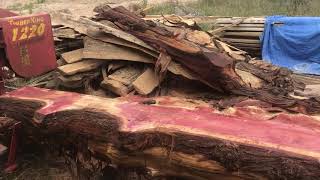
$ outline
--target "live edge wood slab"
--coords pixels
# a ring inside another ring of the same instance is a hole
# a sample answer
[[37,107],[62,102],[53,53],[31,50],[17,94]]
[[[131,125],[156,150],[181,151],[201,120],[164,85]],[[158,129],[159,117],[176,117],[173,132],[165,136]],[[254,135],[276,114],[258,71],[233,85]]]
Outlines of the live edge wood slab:
[[67,92],[25,87],[0,97],[0,116],[9,117],[27,124],[32,124],[35,130],[49,136],[55,137],[82,136],[83,141],[88,140],[87,147],[94,156],[103,157],[118,165],[149,167],[167,175],[177,175],[190,177],[196,179],[320,179],[320,124],[319,117],[285,113],[271,114],[261,107],[241,106],[221,112],[212,108],[206,104],[186,101],[170,97],[160,97],[151,100],[137,97],[128,97],[117,99],[110,99]]

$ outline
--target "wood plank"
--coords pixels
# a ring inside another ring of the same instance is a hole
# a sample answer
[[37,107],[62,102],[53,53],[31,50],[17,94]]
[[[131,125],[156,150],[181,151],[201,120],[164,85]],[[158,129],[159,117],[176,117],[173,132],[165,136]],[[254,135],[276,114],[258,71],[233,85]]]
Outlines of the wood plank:
[[193,80],[199,80],[198,76],[194,73],[180,64],[175,62],[171,61],[168,67],[168,71],[169,71],[174,74],[177,75],[179,75],[188,79]]
[[257,48],[261,48],[261,45],[259,44],[255,44],[241,43],[232,43],[233,46],[240,47],[246,47],[251,48],[249,47]]
[[262,32],[223,32],[222,35],[223,37],[230,36],[246,37],[252,38],[254,37],[259,38],[262,34]]
[[242,23],[240,24],[264,24],[265,22],[265,18],[261,17],[260,18],[256,17],[251,17],[247,18],[243,17],[244,18],[220,18],[215,21],[215,23],[220,24],[220,23],[223,24],[227,24],[231,23],[231,24],[239,20],[240,19],[244,19]]
[[124,96],[128,95],[131,90],[132,92],[132,88],[127,86],[120,82],[119,81],[107,78],[103,80],[100,85],[103,89],[108,90],[115,94],[120,96]]
[[90,59],[109,60],[107,61],[114,60],[122,60],[138,62],[149,63],[153,64],[156,60],[151,56],[145,54],[128,47],[120,46],[105,42],[98,40],[93,39],[89,37],[85,37],[84,39],[84,43],[83,58],[86,59]]
[[[234,27],[245,28],[264,28],[265,25],[263,24],[245,24],[241,23],[236,26]],[[217,23],[212,25],[215,27],[215,26],[219,27],[222,27],[230,25],[232,23]]]
[[90,20],[90,19],[83,17],[81,17],[75,14],[70,14],[64,13],[58,12],[60,13],[53,13],[52,16],[52,21],[57,24],[60,24],[73,29],[82,34],[87,34],[87,29],[90,27],[94,27],[102,29],[105,32],[113,35],[117,37],[139,45],[146,48],[156,52],[156,50],[150,46],[145,43],[141,40],[130,34],[120,30],[104,24]]
[[89,28],[87,32],[87,35],[94,39],[103,41],[104,42],[111,43],[117,45],[124,46],[126,47],[135,49],[152,56],[156,58],[157,58],[159,54],[154,51],[151,50],[143,47],[131,42],[125,40],[121,38],[115,36],[111,34],[106,33],[102,31],[97,28]]
[[68,64],[77,62],[82,60],[83,54],[83,50],[82,48],[80,49],[76,49],[78,50],[71,51],[61,54],[61,56],[62,60],[64,60],[67,64],[68,62]]
[[316,75],[299,74],[296,74],[296,73],[292,75],[295,80],[303,83],[307,85],[313,85],[320,84],[320,76]]
[[58,76],[59,84],[60,85],[64,87],[75,89],[79,88],[84,87],[84,82],[90,79],[92,79],[97,78],[100,74],[100,72],[98,71],[92,71],[94,72],[89,72],[79,73],[69,76],[64,76],[62,75]]
[[241,43],[256,44],[260,44],[260,40],[252,39],[245,39],[241,38],[243,39],[239,38],[240,39],[234,38],[221,38],[222,40],[226,42],[237,43]]
[[[237,31],[246,32],[263,32],[264,30],[264,28],[256,28],[258,27],[252,28],[244,27],[240,27],[234,26],[236,27],[232,27],[225,30],[228,32],[239,32]],[[221,27],[223,27],[222,25]]]
[[110,75],[109,74],[108,79],[116,80],[116,81],[120,82],[125,85],[128,86],[130,86],[133,82],[134,81],[143,73],[144,67],[145,66],[137,65],[128,65],[128,66],[121,68]]
[[104,61],[98,60],[86,60],[78,62],[72,64],[68,64],[63,66],[58,67],[59,72],[63,74],[64,75],[72,75],[83,72],[87,72],[96,69],[105,63]]
[[144,73],[135,80],[132,84],[134,88],[139,94],[143,95],[147,95],[151,93],[155,88],[159,86],[160,82],[160,80],[158,76],[157,76],[152,68],[148,68]]

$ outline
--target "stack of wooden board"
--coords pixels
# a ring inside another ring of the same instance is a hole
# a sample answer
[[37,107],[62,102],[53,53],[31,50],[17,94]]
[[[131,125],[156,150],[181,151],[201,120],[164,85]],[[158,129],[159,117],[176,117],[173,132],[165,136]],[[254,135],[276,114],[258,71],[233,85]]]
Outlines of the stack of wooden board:
[[54,25],[53,27],[54,39],[56,50],[56,54],[59,58],[62,53],[66,52],[83,47],[82,39],[82,35],[75,31],[71,28],[66,27],[61,25]]
[[249,18],[219,18],[215,20],[214,25],[214,29],[210,32],[215,32],[222,28],[223,28],[223,31],[220,31],[217,35],[221,37],[223,41],[224,41],[240,49],[247,51],[251,54],[255,56],[261,56],[261,52],[260,37],[263,33],[264,29],[265,18],[261,17],[253,17]]

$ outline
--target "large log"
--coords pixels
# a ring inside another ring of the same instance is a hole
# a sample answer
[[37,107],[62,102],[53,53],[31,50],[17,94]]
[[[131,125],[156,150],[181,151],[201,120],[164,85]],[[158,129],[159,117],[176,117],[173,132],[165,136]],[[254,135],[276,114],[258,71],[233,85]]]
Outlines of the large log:
[[29,87],[25,87],[0,97],[0,116],[10,117],[32,126],[34,133],[42,133],[36,138],[47,137],[55,140],[55,144],[68,146],[81,144],[95,157],[118,165],[132,167],[148,167],[164,175],[177,175],[190,177],[194,179],[268,179],[318,179],[320,175],[320,167],[319,163],[320,153],[320,122],[314,117],[298,114],[293,115],[284,113],[268,113],[266,104],[263,108],[248,106],[238,105],[239,107],[220,112],[203,103],[188,102],[180,99],[166,97],[153,99],[146,99],[131,97],[116,99],[99,98],[99,97]]

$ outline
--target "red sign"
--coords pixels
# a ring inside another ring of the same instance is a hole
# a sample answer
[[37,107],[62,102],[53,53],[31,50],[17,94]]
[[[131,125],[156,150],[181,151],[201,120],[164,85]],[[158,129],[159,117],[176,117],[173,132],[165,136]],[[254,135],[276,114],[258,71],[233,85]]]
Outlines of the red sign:
[[9,62],[14,72],[23,77],[27,77],[27,78],[40,75],[56,68],[57,66],[54,45],[52,29],[50,16],[47,14],[38,14],[40,15],[20,16],[4,18],[0,19],[0,28],[2,28],[3,35],[5,44],[6,55]]

